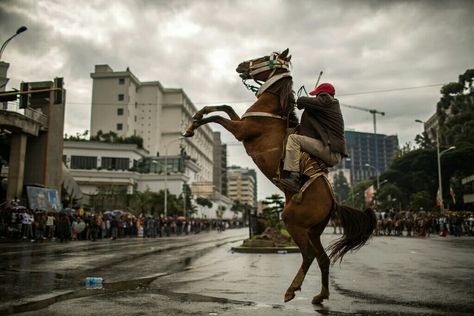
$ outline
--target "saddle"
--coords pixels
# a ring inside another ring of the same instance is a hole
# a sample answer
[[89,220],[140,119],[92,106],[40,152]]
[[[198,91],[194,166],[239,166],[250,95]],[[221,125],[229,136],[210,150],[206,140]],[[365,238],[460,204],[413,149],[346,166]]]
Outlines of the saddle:
[[[326,182],[334,199],[335,197],[332,186],[329,181],[327,177],[329,172],[327,164],[319,158],[311,155],[309,153],[301,151],[299,157],[300,175],[305,179],[303,185],[300,187],[299,191],[292,196],[292,200],[297,203],[301,202],[304,191],[318,178],[322,175]],[[286,147],[287,139],[289,135],[295,133],[295,129],[289,128],[287,131],[284,143],[284,150]],[[282,151],[283,154],[280,161],[281,161],[278,173],[280,175],[283,171],[283,166],[284,156],[285,150]]]

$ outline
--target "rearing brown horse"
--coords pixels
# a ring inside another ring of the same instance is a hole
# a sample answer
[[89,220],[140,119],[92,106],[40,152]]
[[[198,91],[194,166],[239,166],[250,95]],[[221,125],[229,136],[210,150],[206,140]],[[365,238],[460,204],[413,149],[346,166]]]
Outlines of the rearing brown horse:
[[[229,105],[204,107],[193,116],[193,122],[183,136],[190,137],[194,135],[194,130],[200,126],[209,123],[219,123],[242,142],[248,154],[265,176],[271,180],[277,176],[280,164],[287,127],[297,125],[297,120],[294,110],[295,102],[289,68],[291,58],[287,49],[280,54],[276,53],[240,63],[236,70],[243,80],[252,79],[258,82],[264,82],[257,93],[257,100],[240,118]],[[325,299],[329,299],[329,289],[328,285],[330,258],[334,261],[340,260],[349,251],[358,249],[364,245],[371,235],[376,225],[375,213],[369,209],[363,211],[337,204],[326,179],[319,177],[306,189],[299,203],[291,199],[293,192],[284,191],[286,202],[282,217],[289,233],[301,251],[303,261],[301,266],[284,296],[285,302],[292,300],[296,291],[300,289],[305,276],[315,257],[321,270],[322,286],[320,293],[313,298],[312,303],[319,304]],[[345,233],[328,248],[331,252],[329,258],[322,245],[320,237],[334,211],[338,214]],[[225,111],[231,120],[216,115],[204,118],[205,115],[217,111]]]

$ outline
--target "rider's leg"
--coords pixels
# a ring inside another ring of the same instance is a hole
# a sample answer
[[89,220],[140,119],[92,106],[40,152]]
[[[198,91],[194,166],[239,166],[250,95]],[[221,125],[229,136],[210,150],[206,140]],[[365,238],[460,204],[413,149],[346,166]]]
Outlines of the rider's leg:
[[337,165],[342,159],[341,154],[332,152],[330,146],[325,146],[320,140],[304,136],[298,135],[300,136],[299,141],[301,148],[301,150],[321,159],[330,167]]
[[298,191],[300,186],[300,176],[299,172],[300,168],[299,164],[300,152],[300,139],[301,135],[293,134],[289,134],[286,146],[284,165],[282,168],[290,173],[285,177],[282,177],[282,179],[274,179],[283,185],[292,189],[295,191]]

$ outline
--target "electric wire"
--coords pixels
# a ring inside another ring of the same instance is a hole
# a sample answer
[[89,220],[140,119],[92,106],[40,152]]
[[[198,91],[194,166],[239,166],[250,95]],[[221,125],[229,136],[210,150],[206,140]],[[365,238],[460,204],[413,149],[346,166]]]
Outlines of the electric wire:
[[[341,94],[337,97],[350,96],[372,94],[392,92],[410,90],[426,88],[442,86],[445,83],[438,83],[434,84],[430,84],[417,86],[404,87],[387,89],[374,90]],[[248,99],[244,100],[231,100],[223,101],[191,102],[196,105],[209,104],[233,104],[254,102],[256,99]],[[103,103],[94,103],[94,105],[108,105],[112,106],[129,105],[135,105],[132,103],[127,103],[124,101],[118,101],[115,103],[111,102]],[[76,105],[83,105],[90,104],[93,102],[68,101],[67,104]],[[162,103],[135,103],[138,105],[159,105]]]

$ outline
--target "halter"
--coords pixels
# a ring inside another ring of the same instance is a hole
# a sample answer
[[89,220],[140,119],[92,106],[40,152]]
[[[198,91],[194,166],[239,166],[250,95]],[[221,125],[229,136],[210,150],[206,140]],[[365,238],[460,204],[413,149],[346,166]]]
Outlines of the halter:
[[[279,58],[280,54],[275,52],[269,56],[269,60],[257,63],[253,60],[248,61],[249,63],[249,74],[250,78],[254,80],[260,87],[257,87],[246,83],[245,80],[247,79],[241,79],[246,88],[256,93],[257,98],[269,87],[277,81],[283,78],[287,77],[291,77],[290,72],[290,62],[285,60],[286,59]],[[268,75],[267,79],[263,84],[258,80],[254,79],[254,76],[258,74],[269,70],[273,71]],[[275,76],[274,76],[277,69],[284,69],[288,71]]]

